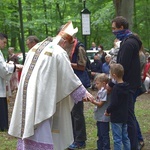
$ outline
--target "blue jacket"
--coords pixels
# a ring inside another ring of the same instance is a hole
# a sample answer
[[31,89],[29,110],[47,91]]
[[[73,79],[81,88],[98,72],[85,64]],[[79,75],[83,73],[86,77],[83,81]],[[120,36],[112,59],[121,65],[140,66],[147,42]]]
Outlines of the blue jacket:
[[[76,74],[81,81],[85,88],[91,87],[90,86],[90,78],[89,77],[86,68],[84,71],[73,69],[75,74]],[[85,47],[84,46],[83,44],[78,42],[76,48],[75,46],[75,50],[72,56],[71,64],[72,63],[77,63],[78,57],[78,53],[80,45],[81,46]]]

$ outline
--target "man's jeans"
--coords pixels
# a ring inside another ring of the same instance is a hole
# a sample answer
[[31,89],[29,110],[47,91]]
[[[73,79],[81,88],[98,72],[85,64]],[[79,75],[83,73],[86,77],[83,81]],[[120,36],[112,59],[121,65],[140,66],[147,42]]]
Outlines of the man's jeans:
[[120,150],[122,149],[122,145],[123,145],[123,149],[126,150],[131,150],[130,141],[128,137],[127,126],[127,124],[121,123],[111,123],[113,137],[114,143],[114,150]]

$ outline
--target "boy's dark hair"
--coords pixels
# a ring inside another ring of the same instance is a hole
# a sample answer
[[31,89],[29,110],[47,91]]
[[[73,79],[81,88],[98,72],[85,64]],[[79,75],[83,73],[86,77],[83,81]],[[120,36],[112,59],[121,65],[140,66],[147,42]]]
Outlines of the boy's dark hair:
[[123,29],[128,29],[129,28],[129,24],[127,20],[127,19],[122,16],[118,16],[112,20],[112,24],[114,21],[116,23],[116,27],[119,28],[122,26],[125,28]]
[[7,35],[3,33],[0,33],[0,38],[1,40],[5,38],[8,39]]

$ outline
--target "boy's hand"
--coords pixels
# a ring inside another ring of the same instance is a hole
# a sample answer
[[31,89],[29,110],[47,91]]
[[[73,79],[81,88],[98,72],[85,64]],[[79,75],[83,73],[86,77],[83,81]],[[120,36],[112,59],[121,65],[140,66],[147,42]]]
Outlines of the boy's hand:
[[112,114],[107,113],[107,111],[105,109],[104,115],[106,116],[110,116]]
[[111,93],[112,89],[107,83],[106,87],[108,95],[109,94]]

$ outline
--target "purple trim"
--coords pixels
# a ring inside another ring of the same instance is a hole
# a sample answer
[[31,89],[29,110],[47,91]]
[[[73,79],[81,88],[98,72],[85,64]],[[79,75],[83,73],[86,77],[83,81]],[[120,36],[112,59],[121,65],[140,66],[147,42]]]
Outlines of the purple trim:
[[83,85],[81,86],[74,91],[71,95],[71,96],[75,103],[78,103],[79,101],[83,101],[82,100],[86,95],[86,90],[84,86]]
[[22,140],[23,139],[18,139],[17,148],[17,150],[54,150],[53,144],[49,144],[37,142],[30,140],[26,139]]

